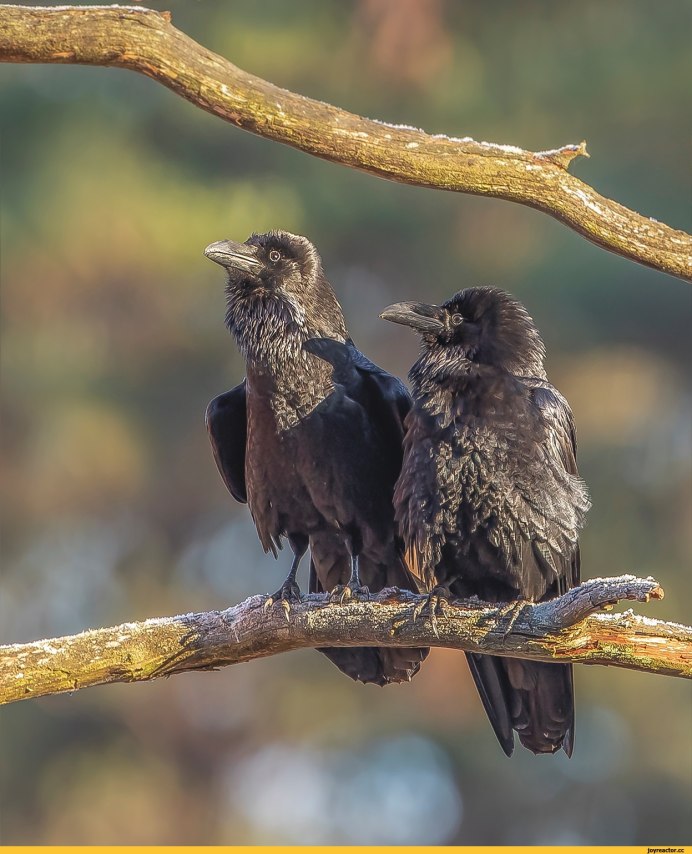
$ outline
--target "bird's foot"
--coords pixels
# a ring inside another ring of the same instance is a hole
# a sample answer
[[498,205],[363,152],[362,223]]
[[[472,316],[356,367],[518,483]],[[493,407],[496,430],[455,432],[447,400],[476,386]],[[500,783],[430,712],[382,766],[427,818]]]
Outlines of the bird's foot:
[[510,634],[517,619],[520,615],[524,608],[529,602],[522,600],[518,600],[510,603],[504,604],[497,609],[495,617],[507,619],[507,624],[502,629],[502,635],[504,639]]
[[277,602],[281,605],[288,623],[292,604],[293,605],[299,604],[302,599],[300,590],[295,580],[285,581],[280,589],[266,599],[264,606],[264,610],[268,610]]
[[334,604],[344,604],[350,601],[370,601],[371,595],[368,587],[350,581],[345,585],[336,585],[329,594],[329,601]]
[[413,613],[413,617],[414,621],[418,619],[424,611],[428,617],[443,615],[449,602],[450,593],[448,589],[441,586],[436,586],[431,592],[426,595],[419,597],[419,602],[414,606]]
[[413,620],[414,622],[424,615],[429,617],[435,636],[438,637],[437,622],[437,616],[444,616],[449,601],[450,593],[448,589],[441,586],[436,586],[428,595],[421,597],[420,601],[413,607]]

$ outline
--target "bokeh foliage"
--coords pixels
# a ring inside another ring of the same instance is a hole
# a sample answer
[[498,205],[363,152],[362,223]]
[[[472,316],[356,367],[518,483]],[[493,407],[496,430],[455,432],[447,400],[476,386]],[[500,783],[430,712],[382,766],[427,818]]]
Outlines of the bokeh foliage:
[[[210,241],[280,227],[309,235],[320,249],[357,343],[385,368],[404,376],[417,351],[414,337],[377,319],[379,309],[398,298],[443,299],[465,285],[494,283],[522,297],[544,333],[552,378],[573,404],[579,432],[581,467],[595,501],[583,539],[584,577],[630,572],[655,575],[668,595],[646,613],[689,623],[692,497],[688,361],[692,304],[690,286],[604,252],[545,216],[512,204],[394,185],[338,167],[230,128],[146,79],[123,71],[73,67],[3,66],[0,70],[2,205],[2,569],[0,611],[3,643],[152,616],[220,606],[277,586],[288,566],[262,554],[247,512],[227,496],[213,467],[202,420],[207,400],[242,377],[242,364],[223,326],[222,276],[200,253]],[[278,843],[680,844],[691,835],[692,754],[690,685],[676,680],[599,668],[579,668],[576,756],[535,758],[521,750],[508,762],[495,743],[459,653],[435,651],[413,684],[383,690],[351,684],[315,652],[294,653],[213,674],[192,674],[148,685],[110,686],[0,710],[1,840],[6,843]],[[571,167],[600,191],[648,215],[689,231],[690,5],[684,0],[585,0],[578,4],[413,0],[176,2],[151,3],[173,11],[175,25],[237,64],[280,85],[375,118],[538,150],[587,138],[592,157]]]

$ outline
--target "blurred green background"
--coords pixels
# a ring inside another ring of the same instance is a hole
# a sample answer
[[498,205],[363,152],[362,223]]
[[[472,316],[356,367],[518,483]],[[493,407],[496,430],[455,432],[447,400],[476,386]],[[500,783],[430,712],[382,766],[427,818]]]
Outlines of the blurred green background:
[[[202,414],[209,399],[242,378],[243,365],[224,327],[223,275],[201,255],[207,242],[279,227],[308,235],[319,248],[358,345],[387,369],[404,377],[417,352],[414,336],[377,319],[383,305],[404,298],[444,299],[462,286],[493,283],[523,299],[546,338],[549,375],[572,403],[579,431],[581,468],[594,502],[583,538],[583,577],[631,572],[654,575],[666,589],[666,601],[637,609],[650,616],[689,622],[692,495],[690,464],[690,286],[600,250],[545,215],[509,203],[400,186],[339,167],[234,129],[143,77],[118,69],[0,66],[2,129],[2,519],[1,642],[17,642],[158,615],[224,606],[277,587],[289,564],[262,554],[246,507],[235,504],[221,485],[207,443]],[[578,667],[576,755],[537,758],[520,748],[508,761],[495,741],[459,652],[434,651],[413,684],[382,689],[350,683],[322,656],[306,650],[221,671],[24,702],[0,710],[2,843],[250,843],[679,844],[692,839],[692,698],[689,682],[614,669]],[[208,47],[274,83],[375,118],[537,150],[587,139],[592,158],[575,160],[572,170],[607,196],[676,227],[690,230],[691,6],[686,0],[583,0],[579,3],[418,0],[176,2],[150,4],[173,12],[175,24]]]

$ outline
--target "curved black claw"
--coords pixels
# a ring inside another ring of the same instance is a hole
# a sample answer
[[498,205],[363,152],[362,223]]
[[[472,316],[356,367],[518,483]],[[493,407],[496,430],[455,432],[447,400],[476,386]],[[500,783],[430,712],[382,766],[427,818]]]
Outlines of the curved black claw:
[[431,622],[434,634],[438,636],[437,627],[437,616],[444,616],[450,597],[450,591],[446,588],[442,586],[437,586],[413,607],[413,619],[414,623],[421,615],[428,616]]
[[293,580],[284,583],[280,589],[266,599],[263,609],[267,610],[273,606],[277,601],[280,604],[284,611],[287,622],[289,621],[289,617],[292,605],[298,605],[302,600],[302,595],[297,583]]
[[329,603],[342,604],[352,600],[357,601],[368,601],[372,598],[368,587],[354,584],[350,582],[345,585],[336,585],[329,594]]

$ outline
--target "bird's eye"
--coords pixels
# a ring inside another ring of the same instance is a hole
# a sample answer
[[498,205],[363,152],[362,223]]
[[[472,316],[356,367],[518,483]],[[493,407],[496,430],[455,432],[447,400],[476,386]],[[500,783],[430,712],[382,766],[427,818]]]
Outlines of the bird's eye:
[[451,319],[453,326],[457,326],[461,324],[463,320],[463,318],[459,313],[452,315]]
[[269,257],[270,261],[274,262],[278,262],[281,258],[281,254],[278,250],[274,249],[272,249],[269,253]]

